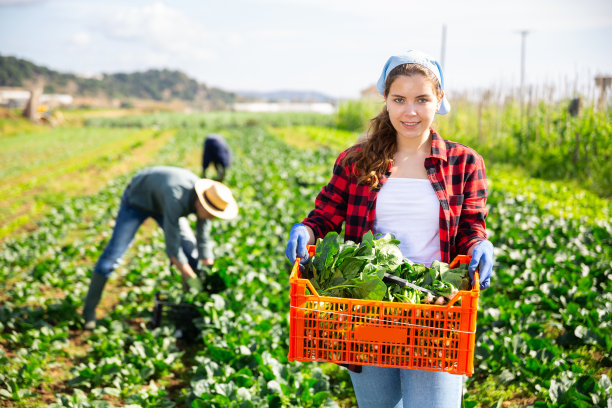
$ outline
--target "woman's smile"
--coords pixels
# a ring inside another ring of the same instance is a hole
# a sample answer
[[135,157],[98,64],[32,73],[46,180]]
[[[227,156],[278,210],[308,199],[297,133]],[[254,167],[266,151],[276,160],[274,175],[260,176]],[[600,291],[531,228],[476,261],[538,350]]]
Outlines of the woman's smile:
[[420,122],[416,121],[409,122],[401,121],[400,122],[404,127],[408,129],[412,129],[416,127],[417,127]]

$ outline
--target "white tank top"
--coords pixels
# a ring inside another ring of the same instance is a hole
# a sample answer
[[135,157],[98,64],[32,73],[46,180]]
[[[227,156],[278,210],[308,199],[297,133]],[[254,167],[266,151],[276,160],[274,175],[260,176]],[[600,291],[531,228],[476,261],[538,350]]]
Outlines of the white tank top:
[[439,221],[440,203],[428,179],[403,178],[388,178],[377,195],[374,228],[374,233],[392,233],[400,242],[400,246],[403,256],[414,262],[428,266],[435,260],[441,260],[440,255]]

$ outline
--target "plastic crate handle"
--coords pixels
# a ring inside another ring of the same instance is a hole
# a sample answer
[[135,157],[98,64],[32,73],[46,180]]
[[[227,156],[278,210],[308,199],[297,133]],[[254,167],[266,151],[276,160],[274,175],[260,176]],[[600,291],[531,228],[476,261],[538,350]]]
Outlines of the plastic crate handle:
[[[457,255],[449,265],[449,268],[452,269],[459,264],[463,264],[468,263],[468,265],[472,258],[472,256],[470,255]],[[479,290],[479,273],[477,268],[474,274],[474,283],[472,287],[473,290]]]
[[[301,279],[301,276],[299,268],[300,263],[301,259],[300,257],[296,257],[296,260],[292,269],[290,277],[292,279]],[[311,294],[315,296],[319,296],[318,292],[315,290],[309,279],[304,279],[306,285],[309,290],[310,290]]]

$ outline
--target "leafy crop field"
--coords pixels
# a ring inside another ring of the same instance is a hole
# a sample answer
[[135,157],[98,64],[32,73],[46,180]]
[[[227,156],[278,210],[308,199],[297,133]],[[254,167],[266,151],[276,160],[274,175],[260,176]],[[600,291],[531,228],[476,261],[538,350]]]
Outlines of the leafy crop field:
[[[95,192],[108,181],[121,174],[150,159],[174,134],[173,130],[157,131],[150,129],[139,129],[58,128],[54,129],[34,128],[25,122],[0,135],[3,148],[0,152],[0,162],[4,163],[0,171],[0,217],[3,221],[0,227],[0,238],[8,235],[31,222],[41,212],[45,212],[62,202],[65,198]],[[0,122],[6,125],[7,120]]]
[[[96,118],[75,132],[123,132],[124,138],[140,131],[170,133],[165,143],[147,159],[115,176],[99,191],[67,198],[50,209],[31,233],[4,239],[0,253],[0,407],[180,407],[356,407],[348,372],[333,364],[287,362],[290,267],[283,251],[290,226],[307,214],[319,189],[328,180],[337,151],[357,139],[359,133],[339,132],[328,116],[312,115],[153,115],[112,119]],[[497,250],[495,278],[480,299],[474,375],[465,380],[465,406],[608,407],[612,404],[611,362],[612,348],[612,230],[610,201],[575,187],[528,178],[513,169],[489,167],[490,191],[488,228]],[[151,163],[184,166],[199,174],[201,144],[206,132],[224,133],[235,152],[235,164],[227,180],[240,204],[240,216],[235,220],[213,222],[217,262],[208,272],[203,293],[183,295],[179,276],[168,267],[161,231],[151,223],[142,228],[124,263],[109,280],[99,312],[105,316],[93,333],[81,332],[80,312],[93,266],[110,235],[122,190],[135,170]],[[201,304],[201,316],[195,319],[199,334],[194,340],[179,336],[171,322],[154,329],[150,326],[156,291],[173,301],[186,301]]]

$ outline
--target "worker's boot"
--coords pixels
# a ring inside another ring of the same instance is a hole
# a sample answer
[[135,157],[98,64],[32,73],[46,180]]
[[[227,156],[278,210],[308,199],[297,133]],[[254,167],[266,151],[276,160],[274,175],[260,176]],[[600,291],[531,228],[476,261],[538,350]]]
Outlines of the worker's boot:
[[95,310],[99,302],[105,285],[108,279],[109,278],[93,271],[88,292],[83,310],[83,317],[85,322],[84,329],[89,330],[95,329],[96,325],[96,315]]

